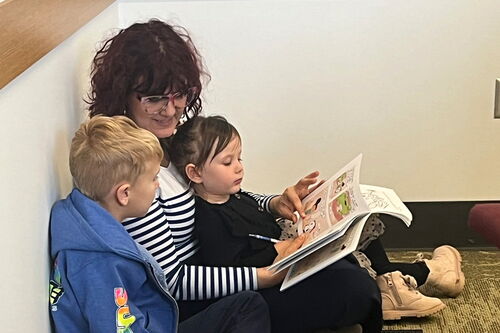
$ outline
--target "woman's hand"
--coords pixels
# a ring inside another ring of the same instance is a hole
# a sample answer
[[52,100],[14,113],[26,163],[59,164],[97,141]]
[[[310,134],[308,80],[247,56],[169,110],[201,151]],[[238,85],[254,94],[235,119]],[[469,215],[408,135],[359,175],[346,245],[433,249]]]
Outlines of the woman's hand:
[[279,257],[283,258],[287,256],[285,254],[287,250],[290,246],[291,246],[296,239],[297,238],[292,238],[294,239],[289,239],[282,241],[279,242],[275,244],[274,245],[275,248],[277,253],[278,253],[277,258]]
[[[268,288],[273,286],[283,281],[283,280],[286,275],[288,268],[281,271],[275,274],[267,269],[267,267],[257,268],[258,289]],[[306,238],[304,234],[294,239],[283,241],[275,244],[275,247],[278,253],[278,254],[273,263],[275,263],[282,259],[291,254],[301,247],[304,242]]]
[[292,221],[296,223],[298,219],[297,215],[293,213],[297,211],[299,215],[303,218],[305,217],[304,209],[301,200],[318,187],[325,182],[323,180],[311,188],[309,187],[318,181],[319,172],[315,171],[299,180],[296,184],[285,189],[282,195],[273,198],[270,202],[270,209],[274,214]]

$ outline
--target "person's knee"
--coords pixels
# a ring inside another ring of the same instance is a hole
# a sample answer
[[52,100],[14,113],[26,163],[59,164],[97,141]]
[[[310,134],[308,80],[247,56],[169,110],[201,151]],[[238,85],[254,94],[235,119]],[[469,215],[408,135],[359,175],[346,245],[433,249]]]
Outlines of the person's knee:
[[248,310],[252,310],[262,312],[268,312],[268,305],[262,296],[262,295],[257,292],[253,291],[243,291],[238,294],[242,305],[241,312],[247,312]]
[[329,267],[330,285],[334,284],[336,286],[331,290],[337,308],[342,309],[339,316],[335,318],[335,323],[337,327],[343,327],[355,324],[360,324],[370,332],[374,332],[381,327],[382,319],[380,293],[375,281],[364,269],[345,260],[335,267]]
[[371,314],[380,312],[381,304],[380,292],[375,281],[365,270],[358,266],[352,264],[339,267],[335,270],[336,280],[337,282],[342,284],[343,299],[345,300],[347,309],[351,310],[355,310],[358,318],[365,318],[372,315]]
[[351,290],[353,291],[353,297],[358,300],[358,303],[372,304],[375,306],[380,306],[381,302],[380,293],[379,289],[374,279],[366,272],[362,270],[353,271],[350,275],[349,282],[351,286]]
[[350,305],[351,308],[355,308],[359,316],[358,319],[358,323],[361,323],[365,332],[380,332],[382,325],[382,309],[380,291],[374,280],[368,274],[363,271],[361,271],[351,275],[353,285],[351,286],[352,292],[351,298],[352,302]]
[[235,295],[237,298],[237,303],[234,309],[235,312],[234,321],[229,332],[254,333],[268,333],[271,329],[271,323],[269,309],[268,305],[264,298],[258,293],[254,291],[244,291]]
[[360,271],[362,272],[358,272],[356,277],[357,283],[360,287],[359,289],[363,291],[363,294],[372,296],[376,298],[376,299],[380,299],[380,292],[375,280],[366,272],[364,271]]

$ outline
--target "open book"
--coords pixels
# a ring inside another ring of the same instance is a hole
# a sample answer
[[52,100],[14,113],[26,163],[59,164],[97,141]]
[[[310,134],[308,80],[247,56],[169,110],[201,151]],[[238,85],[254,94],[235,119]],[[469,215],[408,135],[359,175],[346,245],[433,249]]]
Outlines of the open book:
[[307,237],[302,247],[293,253],[270,266],[269,269],[277,272],[290,267],[280,290],[284,290],[316,272],[355,251],[365,224],[372,214],[389,214],[401,219],[408,227],[411,223],[412,214],[403,203],[393,190],[386,188],[359,184],[359,177],[362,155],[360,155],[352,161],[305,198],[301,201],[305,209],[306,217],[297,222],[298,235],[306,233]]

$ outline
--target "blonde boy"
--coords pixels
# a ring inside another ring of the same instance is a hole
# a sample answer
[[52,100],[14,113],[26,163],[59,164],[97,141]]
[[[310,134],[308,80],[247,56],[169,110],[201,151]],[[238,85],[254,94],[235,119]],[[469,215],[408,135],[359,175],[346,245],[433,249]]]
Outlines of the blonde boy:
[[73,138],[70,154],[70,170],[74,180],[75,187],[88,197],[96,201],[112,214],[119,222],[128,217],[144,216],[154,200],[155,193],[158,186],[157,176],[163,156],[163,151],[156,137],[148,131],[140,128],[129,118],[123,116],[109,117],[100,116],[92,118],[89,122],[82,125]]

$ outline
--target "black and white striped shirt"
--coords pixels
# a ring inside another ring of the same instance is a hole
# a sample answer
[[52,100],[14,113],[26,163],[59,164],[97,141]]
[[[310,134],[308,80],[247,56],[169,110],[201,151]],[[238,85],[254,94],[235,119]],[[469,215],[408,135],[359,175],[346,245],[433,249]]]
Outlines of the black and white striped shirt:
[[[193,194],[183,179],[172,164],[168,168],[162,167],[159,174],[159,195],[150,208],[146,216],[140,218],[128,219],[122,223],[132,238],[148,250],[161,266],[164,272],[168,288],[172,295],[178,300],[201,300],[220,297],[244,290],[254,290],[258,289],[256,267],[212,267],[187,265],[183,262],[198,251],[198,243],[193,234],[194,222],[195,203]],[[269,202],[275,196],[265,196],[248,193],[265,209],[269,212]]]

